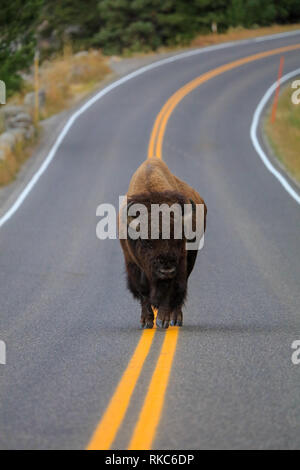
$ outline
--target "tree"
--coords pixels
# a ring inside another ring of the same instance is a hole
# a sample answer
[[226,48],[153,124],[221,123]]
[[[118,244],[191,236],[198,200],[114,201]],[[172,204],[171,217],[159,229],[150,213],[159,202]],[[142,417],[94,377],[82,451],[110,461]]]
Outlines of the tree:
[[216,0],[212,2],[209,0],[195,0],[191,3],[194,5],[191,13],[191,17],[193,17],[195,22],[195,33],[198,34],[202,32],[210,32],[212,24],[214,21],[218,27],[218,31],[223,31],[227,29],[228,25],[228,20],[226,16],[227,11],[228,7],[228,0]]
[[94,37],[94,44],[101,46],[105,53],[111,54],[120,53],[125,50],[133,50],[131,51],[156,49],[160,46],[167,44],[181,43],[193,34],[191,26],[192,20],[189,16],[190,8],[188,3],[180,0],[135,0],[101,0],[98,5],[101,20],[103,25]]
[[4,81],[6,85],[7,96],[9,96],[15,91],[21,88],[22,80],[20,71],[26,70],[32,63],[36,43],[35,36],[35,28],[40,12],[42,4],[42,0],[29,0],[25,2],[21,0],[2,0],[0,11],[0,79]]
[[[40,36],[43,39],[55,39],[56,46],[52,49],[62,49],[65,42],[71,41],[74,47],[80,46],[87,47],[91,44],[91,39],[101,26],[101,22],[98,7],[98,0],[44,0],[44,5],[42,13],[42,26]],[[53,52],[50,49],[48,53]]]
[[284,1],[280,1],[276,2],[277,6],[277,21],[281,23],[295,23],[300,20],[300,4],[299,0],[286,0]]
[[248,28],[255,25],[266,26],[271,24],[278,20],[277,9],[280,4],[285,4],[282,0],[277,1],[271,0],[232,0],[227,14],[228,20],[228,24],[234,26],[243,26]]
[[8,96],[21,87],[22,80],[20,71],[25,70],[32,62],[37,34],[41,46],[42,58],[50,56],[53,51],[61,50],[66,42],[71,42],[75,50],[83,47],[100,46],[106,54],[118,54],[128,51],[141,51],[156,50],[159,46],[188,44],[197,34],[211,31],[212,25],[217,25],[219,31],[223,31],[232,26],[252,27],[256,25],[268,25],[274,23],[292,23],[300,20],[300,0],[294,0],[138,0],[1,0],[0,17],[0,80],[5,80]]

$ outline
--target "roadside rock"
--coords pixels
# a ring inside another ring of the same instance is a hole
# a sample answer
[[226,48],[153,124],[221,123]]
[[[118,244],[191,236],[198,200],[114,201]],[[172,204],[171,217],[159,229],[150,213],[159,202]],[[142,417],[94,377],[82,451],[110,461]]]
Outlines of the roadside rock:
[[[34,137],[35,129],[33,125],[31,116],[23,111],[19,112],[20,108],[15,105],[14,109],[7,109],[4,114],[5,120],[5,126],[6,130],[0,136],[0,160],[6,160],[9,154],[14,153],[17,147],[17,143],[21,143],[25,140],[30,140]],[[13,112],[17,112],[19,114],[14,115]]]
[[9,143],[13,137],[7,137],[7,133],[12,133],[9,131],[18,131],[17,134],[28,140],[34,136],[34,127],[32,118],[30,114],[27,112],[25,107],[12,105],[6,107],[3,109],[4,123],[4,129],[6,132],[0,136],[1,139],[4,134],[4,140]]
[[[29,108],[32,109],[34,108],[35,104],[35,94],[34,92],[30,92],[26,94],[24,100],[24,105]],[[44,89],[40,89],[42,90],[39,90],[39,108],[43,108],[45,106],[46,98],[46,92]]]
[[88,56],[88,51],[80,51],[79,53],[78,51],[75,55],[75,58],[80,58],[86,56]]
[[23,111],[16,115],[11,117],[7,120],[8,126],[10,128],[17,128],[21,127],[25,128],[30,126],[32,124],[32,120],[31,116],[27,113]]
[[16,147],[17,143],[22,142],[25,136],[23,130],[19,129],[17,129],[13,130],[7,131],[0,135],[0,149],[5,152],[6,151],[14,151]]
[[9,150],[13,150],[15,146],[16,142],[16,137],[14,133],[10,132],[6,132],[0,135],[0,147],[1,149],[8,148]]
[[16,115],[24,111],[24,109],[22,106],[12,105],[6,105],[2,110],[2,112],[5,118],[6,119]]

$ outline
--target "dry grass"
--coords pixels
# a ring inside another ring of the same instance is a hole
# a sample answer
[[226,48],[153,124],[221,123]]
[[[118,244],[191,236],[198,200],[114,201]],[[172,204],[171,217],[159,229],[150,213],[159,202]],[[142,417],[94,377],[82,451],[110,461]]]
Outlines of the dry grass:
[[[46,93],[46,99],[45,106],[40,109],[40,118],[44,119],[74,104],[79,100],[92,91],[110,72],[108,65],[108,59],[104,58],[99,50],[91,50],[86,53],[77,55],[73,55],[70,48],[68,46],[62,55],[45,62],[40,66],[40,89],[44,89]],[[15,179],[16,175],[22,164],[32,152],[34,142],[23,141],[19,142],[13,152],[9,152],[5,160],[0,160],[0,186],[6,185]],[[33,78],[26,82],[21,92],[17,93],[9,100],[8,104],[23,104],[25,94],[33,90]],[[2,121],[0,123],[0,132],[4,130]]]
[[[105,77],[111,72],[108,63],[108,59],[103,56],[100,50],[91,50],[78,55],[73,54],[70,46],[66,46],[63,53],[42,63],[39,70],[40,89],[44,89],[46,93],[46,101],[45,106],[41,111],[40,119],[44,119],[68,107],[92,91],[99,83]],[[23,104],[25,94],[34,90],[33,75],[33,71],[31,76],[24,84],[22,91],[15,94],[9,99],[8,104]]]
[[40,70],[40,85],[46,92],[46,103],[45,107],[41,112],[41,118],[45,118],[62,110],[73,104],[94,89],[97,84],[106,76],[110,73],[107,59],[103,57],[100,51],[92,50],[85,54],[81,55],[72,55],[70,48],[66,48],[63,55],[44,63]]
[[8,184],[14,180],[20,168],[26,159],[30,156],[32,149],[33,142],[27,142],[26,148],[22,142],[18,142],[13,152],[7,152],[5,160],[0,160],[0,187]]
[[251,29],[247,29],[240,27],[234,28],[230,28],[226,33],[220,34],[215,34],[199,35],[192,41],[191,46],[195,47],[199,47],[211,45],[226,42],[253,38],[255,37],[268,35],[290,31],[300,29],[300,24],[296,24],[294,25],[275,25],[267,27],[260,27]]
[[0,159],[0,187],[7,184],[13,180],[17,171],[18,166],[16,160],[16,159],[13,153],[9,153],[4,161]]
[[[286,25],[275,25],[266,27],[259,27],[250,29],[242,28],[244,27],[229,28],[227,32],[218,34],[214,33],[204,34],[199,35],[190,43],[188,47],[202,47],[227,42],[235,41],[280,33],[292,31],[300,29],[300,24]],[[187,48],[181,45],[174,46],[161,46],[156,51],[146,52],[133,52],[129,50],[124,51],[123,56],[116,56],[115,58],[120,60],[123,58],[141,58],[159,53],[167,53],[179,51]]]
[[275,122],[273,124],[270,118],[271,108],[267,114],[264,126],[267,137],[276,155],[281,163],[287,171],[296,181],[300,182],[300,104],[297,105],[293,104],[291,99],[292,93],[296,90],[291,88],[291,83],[282,91],[279,98]]

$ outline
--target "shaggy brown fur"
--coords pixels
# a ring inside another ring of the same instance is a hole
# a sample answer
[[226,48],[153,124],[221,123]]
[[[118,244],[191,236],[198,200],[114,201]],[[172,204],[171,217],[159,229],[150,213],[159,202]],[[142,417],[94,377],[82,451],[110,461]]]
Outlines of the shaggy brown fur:
[[[159,327],[167,328],[169,324],[182,326],[182,307],[187,293],[187,281],[196,261],[198,250],[186,250],[186,242],[184,238],[179,240],[174,238],[171,231],[170,239],[146,240],[138,238],[136,241],[130,238],[120,240],[124,255],[127,274],[128,287],[136,299],[140,300],[142,309],[141,318],[141,324],[143,328],[152,328],[154,320],[153,307],[158,309],[156,322]],[[125,223],[128,227],[127,209],[131,203],[143,203],[148,209],[153,204],[168,204],[179,203],[183,208],[183,204],[204,204],[205,212],[204,231],[207,211],[204,201],[194,189],[171,173],[166,164],[155,156],[144,162],[137,170],[132,177],[127,195],[127,203]],[[122,209],[119,218],[120,228],[124,223],[121,216]],[[149,227],[150,225],[150,210],[149,211]]]

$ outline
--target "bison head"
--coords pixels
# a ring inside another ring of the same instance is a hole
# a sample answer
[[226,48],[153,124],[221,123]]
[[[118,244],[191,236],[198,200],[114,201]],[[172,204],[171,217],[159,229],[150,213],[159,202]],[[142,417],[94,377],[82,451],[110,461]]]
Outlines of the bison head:
[[127,226],[128,232],[127,244],[129,251],[149,280],[156,281],[166,281],[171,280],[177,276],[182,270],[186,270],[186,241],[183,229],[186,217],[192,217],[192,209],[190,214],[184,214],[184,205],[191,202],[184,199],[181,195],[171,192],[164,192],[137,196],[129,198],[127,206]]

